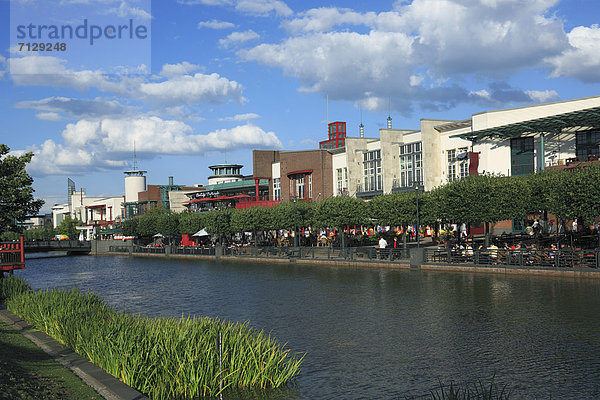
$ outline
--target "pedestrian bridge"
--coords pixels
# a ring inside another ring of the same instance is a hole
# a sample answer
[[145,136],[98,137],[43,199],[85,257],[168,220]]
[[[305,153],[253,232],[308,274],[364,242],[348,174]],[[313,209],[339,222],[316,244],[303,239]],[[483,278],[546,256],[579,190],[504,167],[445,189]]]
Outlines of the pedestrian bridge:
[[24,249],[25,253],[43,252],[60,251],[70,253],[89,253],[91,250],[91,241],[69,240],[40,240],[36,241],[24,241]]

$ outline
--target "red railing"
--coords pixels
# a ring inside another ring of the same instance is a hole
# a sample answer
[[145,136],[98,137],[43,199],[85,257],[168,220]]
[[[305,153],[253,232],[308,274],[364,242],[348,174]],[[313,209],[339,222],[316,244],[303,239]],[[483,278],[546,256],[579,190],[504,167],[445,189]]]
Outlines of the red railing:
[[0,272],[8,272],[12,271],[16,269],[25,269],[24,244],[23,237],[21,236],[19,241],[4,242],[0,242]]

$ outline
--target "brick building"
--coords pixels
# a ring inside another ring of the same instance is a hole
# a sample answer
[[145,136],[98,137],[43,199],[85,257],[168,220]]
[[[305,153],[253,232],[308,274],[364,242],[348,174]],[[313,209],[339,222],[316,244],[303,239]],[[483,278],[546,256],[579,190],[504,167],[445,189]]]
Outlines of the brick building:
[[254,175],[270,179],[269,195],[272,200],[288,201],[293,198],[317,201],[333,196],[333,189],[332,156],[328,150],[319,150],[289,151],[253,150],[253,161]]

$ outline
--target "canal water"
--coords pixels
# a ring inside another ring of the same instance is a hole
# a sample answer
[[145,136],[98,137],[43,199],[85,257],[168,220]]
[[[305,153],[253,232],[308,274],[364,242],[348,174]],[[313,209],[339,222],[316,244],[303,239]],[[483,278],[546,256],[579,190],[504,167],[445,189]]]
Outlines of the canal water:
[[292,389],[257,397],[265,398],[318,399],[399,399],[424,397],[441,384],[489,383],[492,378],[512,392],[511,399],[600,399],[600,280],[585,280],[485,274],[453,273],[279,264],[143,258],[79,256],[75,257],[28,260],[27,269],[15,273],[25,278],[36,288],[75,286],[100,293],[109,304],[126,311],[151,316],[178,317],[184,315],[210,316],[235,321],[249,321],[251,326],[269,332],[294,352],[306,353],[301,373]]

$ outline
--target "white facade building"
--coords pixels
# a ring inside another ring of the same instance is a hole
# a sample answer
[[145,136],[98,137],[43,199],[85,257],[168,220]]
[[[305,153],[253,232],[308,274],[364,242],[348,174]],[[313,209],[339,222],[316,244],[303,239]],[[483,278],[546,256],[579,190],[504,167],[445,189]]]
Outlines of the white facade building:
[[420,130],[391,129],[390,120],[387,129],[379,129],[379,138],[357,137],[346,137],[345,147],[331,150],[333,155],[332,170],[334,186],[334,195],[347,195],[365,198],[400,190],[419,189],[430,190],[436,187],[473,174],[520,175],[537,172],[548,167],[568,163],[576,159],[583,161],[599,156],[600,130],[600,96],[503,110],[490,111],[479,113],[466,120],[446,120],[420,119]]

